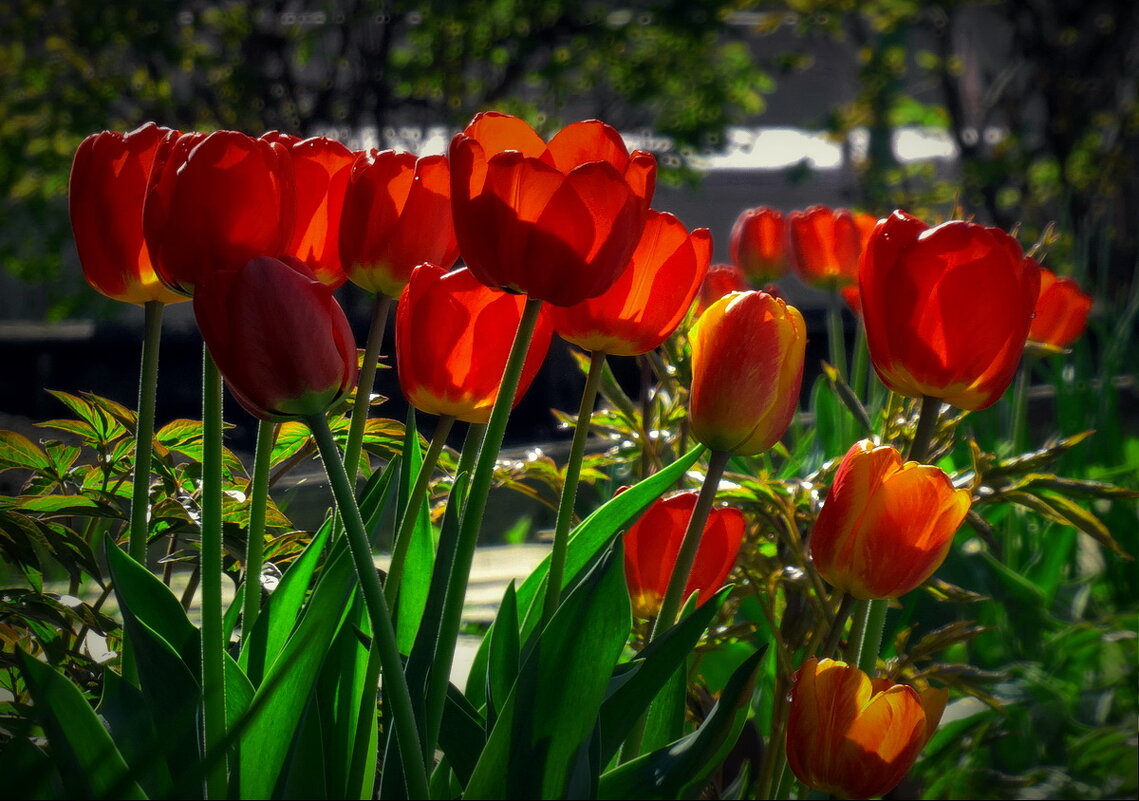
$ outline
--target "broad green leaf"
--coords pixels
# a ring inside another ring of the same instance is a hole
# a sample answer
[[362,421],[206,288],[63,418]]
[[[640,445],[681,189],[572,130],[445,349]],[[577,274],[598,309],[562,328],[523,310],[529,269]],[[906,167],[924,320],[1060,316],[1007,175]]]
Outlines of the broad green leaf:
[[162,758],[164,746],[158,735],[153,715],[155,709],[138,688],[128,682],[115,670],[105,670],[103,676],[103,690],[97,710],[98,717],[107,728],[113,740],[148,797],[155,798],[174,797],[173,783],[166,759]]
[[4,430],[0,432],[0,470],[15,468],[32,470],[38,472],[49,470],[51,466],[47,456],[41,448],[26,437],[16,432]]
[[[426,604],[434,560],[434,548],[429,515],[429,499],[425,498],[420,504],[414,525],[410,532],[411,540],[406,554],[400,586],[396,611],[396,624],[397,642],[402,653],[410,653]],[[407,508],[410,492],[416,482],[423,460],[413,407],[409,407],[404,444],[396,529],[401,525],[398,521]]]
[[487,692],[487,702],[486,723],[489,735],[497,717],[497,710],[504,705],[518,676],[520,660],[520,647],[517,603],[514,581],[510,581],[504,594],[494,626],[487,636],[489,640],[488,665],[486,678]]
[[35,706],[35,713],[48,738],[53,762],[58,765],[66,794],[72,798],[112,798],[145,799],[145,794],[129,774],[128,766],[110,736],[79,689],[70,681],[51,667],[21,651],[17,651],[17,659]]

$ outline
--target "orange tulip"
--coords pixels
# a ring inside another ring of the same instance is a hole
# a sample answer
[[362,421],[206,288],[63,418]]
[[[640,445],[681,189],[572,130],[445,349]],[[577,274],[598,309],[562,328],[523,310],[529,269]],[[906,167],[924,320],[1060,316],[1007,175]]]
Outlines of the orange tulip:
[[1075,281],[1069,278],[1062,278],[1037,264],[1040,271],[1040,289],[1035,308],[1035,312],[1028,335],[1028,340],[1062,349],[1072,344],[1085,331],[1087,318],[1092,306],[1092,297],[1083,292]]
[[786,743],[789,767],[802,782],[816,790],[844,798],[862,799],[880,796],[890,791],[904,778],[938,724],[947,699],[946,691],[931,688],[919,693],[908,686],[870,677],[858,668],[841,661],[809,658],[797,672],[791,695]]
[[142,305],[151,301],[171,303],[187,299],[163,286],[155,273],[142,230],[143,201],[151,168],[160,142],[174,132],[150,122],[126,134],[106,131],[88,136],[77,149],[71,169],[68,198],[70,218],[80,261],[88,284],[111,299]]
[[629,154],[618,132],[598,120],[574,123],[561,130],[548,144],[521,119],[494,112],[478,114],[451,143],[452,196],[456,231],[463,259],[479,280],[488,285],[522,293],[564,307],[601,294],[618,280],[640,238],[655,186],[656,164],[654,156],[641,150]]
[[[635,616],[650,620],[658,613],[677,559],[686,530],[698,497],[698,492],[685,492],[655,501],[625,534],[625,574]],[[686,599],[694,592],[699,592],[699,604],[705,603],[725,582],[735,563],[745,531],[745,521],[741,511],[733,507],[714,507],[707,520],[683,595]]]
[[447,158],[442,155],[418,157],[406,152],[372,150],[358,155],[350,173],[339,235],[342,262],[349,280],[371,292],[398,298],[416,265],[426,261],[450,270],[459,256],[451,212],[450,172]]
[[874,219],[868,215],[855,215],[846,209],[833,210],[827,207],[815,205],[804,211],[792,211],[789,217],[790,244],[794,268],[804,282],[822,288],[841,287],[857,282],[859,263],[867,222]]
[[701,286],[699,293],[696,314],[701,315],[710,306],[722,297],[732,292],[741,292],[750,290],[750,285],[744,273],[737,267],[731,264],[717,264],[710,267]]
[[[424,264],[415,268],[399,299],[396,317],[396,345],[398,377],[405,396],[414,407],[429,414],[450,416],[471,423],[488,422],[525,303],[525,298],[490,288],[478,281],[466,268],[448,273],[436,265]],[[541,367],[553,336],[549,317],[542,312],[538,319],[513,402],[517,404]]]
[[861,440],[851,447],[838,468],[810,539],[810,551],[818,572],[832,585],[860,599],[896,598],[916,588],[936,571],[946,557],[954,536],[970,508],[970,492],[955,488],[941,468],[902,460],[898,452],[890,446],[876,446],[869,440]]
[[805,322],[797,309],[761,290],[728,294],[704,311],[690,331],[692,379],[690,394],[689,417],[694,437],[710,448],[746,456],[769,449],[785,433],[798,404],[804,361],[806,337]]
[[340,142],[323,137],[315,137],[303,140],[286,134],[274,132],[261,137],[266,140],[279,142],[289,150],[295,173],[296,199],[296,214],[293,236],[285,252],[305,262],[321,282],[335,288],[347,281],[341,264],[339,252],[339,226],[349,174],[356,154]]
[[789,262],[787,225],[782,212],[766,207],[744,210],[734,223],[730,237],[730,255],[732,263],[752,280],[760,284],[777,279],[787,272]]
[[586,350],[621,356],[643,354],[659,346],[683,320],[706,273],[711,255],[712,242],[708,229],[698,229],[690,233],[674,215],[650,210],[641,239],[626,268],[612,286],[599,296],[566,307],[550,306],[550,314],[556,333],[568,341]]
[[967,410],[979,410],[996,402],[1011,382],[1023,351],[1039,291],[1039,269],[1025,259],[1017,242],[1003,230],[955,220],[933,228],[900,210],[877,225],[861,261],[860,295],[871,357],[877,374],[890,390],[912,397],[930,396]]
[[264,420],[279,420],[322,413],[339,403],[357,383],[357,353],[351,328],[330,287],[319,281],[310,269],[292,255],[281,258],[257,257],[238,268],[204,274],[194,294],[194,312],[204,341],[235,397],[252,414]]
[[181,294],[193,295],[194,287],[213,271],[240,268],[251,259],[264,256],[277,257],[286,253],[293,231],[296,201],[293,169],[288,151],[283,145],[232,131],[218,131],[208,135],[190,134],[166,139],[157,152],[144,207],[143,228],[157,274],[165,284]]

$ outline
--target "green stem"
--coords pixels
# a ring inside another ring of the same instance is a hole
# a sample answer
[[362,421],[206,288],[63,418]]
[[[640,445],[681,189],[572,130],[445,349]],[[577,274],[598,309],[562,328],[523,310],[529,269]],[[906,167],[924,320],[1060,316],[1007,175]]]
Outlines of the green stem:
[[884,629],[886,615],[889,604],[889,599],[869,601],[866,619],[865,632],[860,653],[858,659],[858,667],[869,676],[873,677],[876,667]]
[[1028,391],[1032,366],[1032,357],[1026,352],[1018,371],[1012,402],[1013,403],[1011,429],[1011,439],[1014,455],[1024,452],[1026,444]]
[[268,498],[269,476],[272,450],[277,426],[275,422],[261,420],[258,427],[250,494],[250,508],[245,577],[242,629],[247,634],[251,632],[259,613],[261,596],[261,576],[264,558],[264,536]]
[[865,326],[862,321],[858,320],[856,330],[853,359],[850,378],[850,384],[855,396],[864,403],[868,403],[867,391],[870,380],[869,374],[871,369],[870,365],[868,343]]
[[430,481],[455,419],[451,416],[442,416],[438,418],[432,440],[418,472],[415,483],[410,492],[394,541],[392,557],[385,585],[385,597],[389,606],[394,606],[401,582],[402,573],[410,543],[412,532],[427,494]]
[[849,593],[844,593],[831,624],[827,637],[822,646],[820,653],[820,658],[829,658],[836,648],[840,638],[843,627],[855,600]]
[[590,367],[582,393],[575,430],[566,467],[563,486],[559,504],[541,622],[542,627],[553,617],[560,600],[568,546],[569,535],[572,524],[581,468],[593,410],[606,357],[604,351],[594,351],[591,355]]
[[454,560],[446,594],[434,664],[430,675],[427,696],[427,746],[433,751],[441,724],[443,708],[455,650],[470,571],[498,455],[518,383],[543,301],[528,297],[506,365],[496,400],[489,419],[472,478],[470,492],[460,521]]
[[384,703],[391,706],[409,797],[415,799],[429,798],[429,784],[411,699],[390,613],[385,600],[384,589],[376,570],[367,533],[356,502],[354,489],[342,461],[334,438],[323,415],[317,414],[305,418],[315,437],[345,530],[360,586],[369,615],[374,641],[381,663]]
[[374,298],[372,316],[358,379],[358,384],[353,406],[349,431],[344,452],[344,462],[352,477],[357,476],[366,423],[369,416],[371,393],[373,388],[382,341],[392,301],[391,297],[379,292]]
[[907,458],[909,461],[925,462],[928,457],[934,433],[935,433],[941,406],[941,399],[926,396],[922,398],[918,422]]
[[712,507],[721,477],[731,456],[730,451],[712,451],[703,484],[679,550],[676,562],[650,638],[655,639],[675,623],[684,599],[683,594],[693,566],[703,531]]
[[832,287],[827,308],[827,332],[830,360],[832,365],[845,377],[849,377],[846,368],[846,352],[842,310],[843,301],[837,287]]
[[865,638],[867,617],[870,602],[866,600],[857,600],[854,615],[852,620],[850,637],[844,655],[844,660],[849,664],[857,664]]
[[147,562],[146,555],[148,526],[149,498],[155,417],[157,379],[161,333],[164,304],[160,301],[148,301],[144,307],[144,333],[139,386],[135,463],[132,498],[128,552],[135,561],[145,566]]
[[200,507],[201,529],[200,565],[201,587],[201,629],[203,720],[206,759],[213,760],[205,776],[206,798],[211,799],[223,798],[227,790],[227,756],[216,754],[226,735],[226,705],[224,675],[224,635],[222,589],[223,560],[222,491],[222,447],[223,429],[221,376],[208,350],[203,347],[203,432],[202,483]]

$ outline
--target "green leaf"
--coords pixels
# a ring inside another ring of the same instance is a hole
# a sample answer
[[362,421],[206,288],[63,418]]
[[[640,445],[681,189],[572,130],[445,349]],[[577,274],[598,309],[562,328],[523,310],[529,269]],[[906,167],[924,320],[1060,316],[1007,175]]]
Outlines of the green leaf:
[[495,622],[487,636],[490,640],[486,678],[487,694],[487,729],[488,735],[497,718],[497,710],[503,707],[518,676],[520,661],[520,646],[517,602],[514,582],[512,579],[505,592]]
[[148,797],[155,798],[169,798],[175,795],[173,782],[165,759],[161,758],[162,746],[153,717],[154,708],[138,688],[128,682],[117,671],[105,670],[103,676],[103,691],[97,710],[98,716],[105,726]]
[[[397,643],[402,653],[410,653],[425,609],[434,561],[434,547],[429,514],[429,503],[426,497],[420,504],[414,525],[409,533],[411,539],[406,552],[396,611],[396,623]],[[410,491],[414,486],[423,461],[415,418],[415,411],[412,405],[409,409],[405,432],[396,528],[400,525],[399,519],[408,507]]]
[[619,548],[610,551],[567,597],[544,630],[538,636],[523,665],[467,787],[467,798],[557,798],[578,794],[568,792],[576,764],[587,752],[615,663],[622,651],[632,622]]
[[48,738],[53,762],[59,766],[66,796],[73,798],[116,798],[145,799],[145,794],[131,776],[125,760],[79,689],[56,670],[19,650],[16,655],[35,707],[35,712]]
[[697,797],[712,773],[718,767],[734,745],[748,716],[755,679],[766,649],[759,649],[737,669],[711,712],[695,732],[667,746],[623,764],[601,776],[597,798],[604,799],[667,799]]
[[0,470],[13,469],[29,469],[39,473],[49,470],[51,466],[50,462],[42,449],[26,437],[16,432],[3,430],[0,434]]

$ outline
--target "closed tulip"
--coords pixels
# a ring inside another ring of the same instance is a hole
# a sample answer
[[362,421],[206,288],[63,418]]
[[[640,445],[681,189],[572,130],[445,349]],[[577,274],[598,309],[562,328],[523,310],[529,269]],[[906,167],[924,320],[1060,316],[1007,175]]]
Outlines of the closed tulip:
[[255,257],[285,255],[292,237],[296,205],[293,169],[287,148],[280,144],[233,131],[217,131],[206,136],[189,134],[167,139],[157,153],[144,208],[143,229],[158,277],[173,290],[191,296],[197,284],[215,270],[236,270]]
[[741,292],[750,290],[750,285],[744,273],[737,267],[731,264],[717,264],[710,267],[699,290],[696,314],[701,315],[710,306],[722,297],[733,292]]
[[420,157],[404,152],[370,150],[358,155],[350,173],[340,227],[341,256],[348,279],[370,292],[398,297],[416,265],[427,261],[449,270],[455,263],[459,254],[452,221],[450,171],[447,158],[441,155]]
[[618,132],[598,120],[574,123],[561,130],[548,144],[521,119],[494,112],[477,115],[464,131],[455,136],[450,148],[453,205],[456,232],[464,261],[481,282],[565,307],[600,295],[616,281],[640,239],[655,185],[656,163],[653,155],[639,150],[629,154]]
[[877,374],[890,390],[912,397],[934,397],[966,410],[980,410],[996,402],[1011,382],[1023,351],[1039,291],[1039,270],[1034,263],[1026,261],[1016,240],[1002,230],[956,220],[932,228],[902,211],[896,211],[876,226],[863,257],[860,278],[860,296],[871,357]]
[[639,355],[658,347],[676,328],[684,318],[707,271],[713,242],[707,229],[698,229],[690,233],[678,219],[670,214],[650,210],[641,239],[626,268],[612,286],[599,296],[566,307],[550,306],[550,314],[556,333],[568,341],[586,350],[621,356]]
[[791,694],[786,742],[788,764],[797,778],[813,789],[842,798],[865,799],[883,795],[898,785],[909,771],[940,720],[947,698],[946,691],[931,688],[921,691],[883,679],[872,679],[858,668],[841,661],[810,657],[797,672]]
[[80,145],[73,159],[68,192],[69,212],[77,249],[86,280],[96,290],[112,299],[141,305],[151,301],[171,303],[187,299],[163,286],[155,273],[143,233],[143,201],[155,154],[162,140],[175,132],[150,122],[126,134],[106,131],[88,136]]
[[[526,299],[482,285],[466,268],[448,273],[434,264],[418,265],[400,297],[396,317],[396,345],[398,377],[405,396],[412,405],[425,413],[450,416],[470,423],[488,422]],[[542,364],[552,338],[552,328],[546,314],[539,315],[514,399],[514,405],[522,398]]]
[[[640,618],[651,619],[658,613],[677,559],[683,538],[698,497],[698,492],[685,492],[655,501],[625,534],[625,572],[634,614]],[[736,561],[745,531],[745,522],[741,511],[733,507],[714,507],[709,515],[682,597],[687,598],[694,592],[699,592],[699,604],[705,603],[724,584]]]
[[704,311],[690,331],[692,379],[688,414],[694,436],[711,449],[746,455],[762,452],[776,443],[785,432],[797,407],[805,357],[806,329],[801,313],[795,308],[761,290],[728,294]]
[[834,209],[816,205],[805,210],[791,212],[788,222],[793,263],[797,273],[804,282],[820,288],[843,287],[857,282],[860,256],[868,227],[874,220],[868,215],[856,215],[845,209]]
[[204,274],[194,294],[194,311],[204,342],[235,397],[252,414],[264,420],[280,420],[323,413],[346,397],[357,380],[357,355],[351,328],[330,287],[321,282],[304,263],[288,255],[281,259],[258,257],[237,268]]
[[743,211],[734,223],[730,236],[730,256],[732,263],[758,285],[777,279],[787,272],[789,264],[787,223],[782,212],[766,207],[758,207]]
[[303,261],[323,283],[335,288],[347,281],[339,256],[339,237],[340,221],[349,174],[357,154],[339,142],[325,137],[300,138],[275,132],[261,138],[280,143],[288,148],[294,170],[296,206],[293,234],[285,252]]
[[1029,341],[1061,349],[1066,348],[1082,335],[1086,327],[1087,318],[1092,306],[1091,296],[1083,292],[1075,281],[1069,278],[1061,278],[1051,271],[1038,266],[1040,271],[1040,288],[1033,319],[1028,334]]
[[916,588],[936,571],[943,561],[970,507],[970,492],[955,488],[941,468],[912,462],[903,463],[900,454],[890,446],[876,446],[869,440],[861,440],[851,447],[840,464],[810,539],[810,551],[817,570],[830,584],[860,599],[896,598]]

